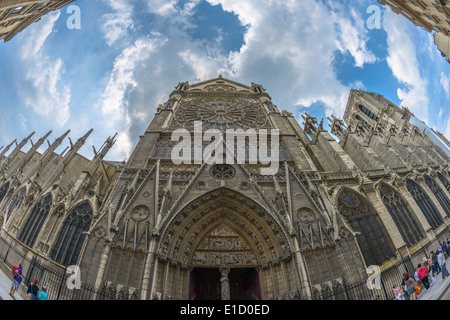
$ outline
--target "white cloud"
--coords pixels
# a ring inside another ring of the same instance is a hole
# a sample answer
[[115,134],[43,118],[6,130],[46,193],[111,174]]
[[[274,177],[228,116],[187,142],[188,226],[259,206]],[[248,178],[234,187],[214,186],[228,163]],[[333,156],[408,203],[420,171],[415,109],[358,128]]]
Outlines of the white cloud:
[[401,101],[402,106],[409,108],[421,121],[428,122],[428,111],[429,99],[427,93],[427,81],[423,79],[420,73],[416,46],[410,36],[411,28],[415,27],[408,21],[402,17],[394,13],[390,10],[386,10],[384,16],[384,28],[387,33],[388,55],[387,60],[388,64],[397,80],[406,86],[406,89],[398,89],[397,92],[398,97]]
[[444,134],[445,137],[449,140],[450,140],[450,117],[447,122],[447,124],[443,134]]
[[[367,48],[368,37],[364,22],[354,12],[349,16],[342,6],[334,4],[331,11],[328,4],[312,0],[279,2],[266,0],[257,3],[247,0],[207,0],[212,5],[221,4],[223,9],[236,15],[240,22],[247,27],[243,37],[245,42],[239,51],[224,53],[220,48],[220,35],[214,39],[193,39],[188,31],[198,23],[192,19],[198,0],[190,1],[180,8],[175,1],[154,1],[148,1],[148,10],[161,18],[164,25],[164,36],[155,34],[149,39],[127,47],[116,60],[102,102],[102,109],[110,123],[116,123],[115,130],[124,131],[111,155],[120,159],[130,154],[133,142],[143,132],[153,116],[150,111],[155,110],[157,105],[167,100],[172,88],[180,81],[196,82],[215,77],[219,74],[248,85],[252,82],[261,83],[266,88],[280,108],[295,112],[298,106],[308,107],[319,101],[326,106],[328,115],[332,113],[339,117],[343,115],[351,88],[338,81],[333,66],[336,50],[354,57],[354,65],[358,67],[374,62],[376,58]],[[116,127],[119,122],[124,130]]]
[[109,81],[102,98],[101,110],[106,120],[107,126],[111,130],[119,130],[118,126],[122,123],[122,127],[118,136],[116,146],[116,152],[122,156],[129,157],[132,146],[132,140],[129,133],[132,119],[130,115],[128,96],[139,84],[135,78],[135,69],[138,67],[145,67],[145,62],[158,47],[164,44],[165,39],[142,37],[137,40],[134,44],[124,49],[120,55],[116,58],[112,72]]
[[117,41],[122,38],[128,35],[128,32],[134,28],[134,23],[132,17],[134,7],[130,1],[124,0],[104,0],[114,11],[114,12],[103,15],[104,22],[102,26],[102,30],[109,46],[113,45]]
[[367,49],[366,44],[368,39],[364,32],[365,28],[365,21],[358,16],[354,10],[351,10],[353,21],[348,18],[344,18],[343,16],[337,15],[336,19],[341,33],[338,36],[337,45],[341,52],[349,51],[355,60],[355,66],[362,68],[367,63],[373,63],[377,60],[373,53],[372,53]]
[[28,129],[27,124],[27,120],[23,114],[21,112],[19,115],[18,113],[18,118],[20,126],[23,131],[27,131]]
[[345,108],[350,88],[345,86],[338,80],[333,68],[334,57],[337,50],[351,55],[355,60],[355,66],[361,67],[365,64],[375,62],[375,56],[366,49],[367,36],[364,23],[354,15],[350,18],[343,8],[334,3],[332,11],[326,3],[315,1],[285,1],[281,2],[267,1],[260,1],[256,7],[252,1],[232,0],[208,0],[212,5],[221,4],[224,9],[237,15],[241,23],[249,27],[245,35],[245,43],[239,52],[232,53],[230,58],[235,77],[248,81],[262,82],[283,108],[291,108],[297,105],[309,106],[318,101],[325,103],[329,113],[333,112],[338,116],[342,116]]
[[445,92],[446,92],[447,98],[450,99],[450,76],[445,75],[444,72],[442,72],[440,81],[443,87]]
[[46,55],[43,51],[44,43],[52,32],[55,23],[60,16],[60,12],[53,12],[43,17],[41,21],[30,26],[24,39],[21,51],[22,65],[26,70],[24,79],[20,82],[21,92],[21,96],[26,106],[31,108],[38,114],[52,119],[52,121],[58,127],[63,127],[68,120],[70,115],[70,110],[69,105],[71,96],[70,89],[66,86],[60,84],[61,77],[64,72],[64,67],[61,59],[54,59]]
[[160,15],[164,17],[178,13],[175,7],[176,3],[177,4],[178,0],[147,0],[147,3],[148,11],[152,13]]

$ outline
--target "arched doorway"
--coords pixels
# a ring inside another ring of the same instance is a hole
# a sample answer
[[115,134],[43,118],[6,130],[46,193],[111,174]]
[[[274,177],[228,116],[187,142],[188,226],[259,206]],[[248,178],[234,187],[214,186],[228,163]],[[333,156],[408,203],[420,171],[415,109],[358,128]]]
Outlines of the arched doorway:
[[[222,277],[221,268],[217,269],[196,268],[191,272],[190,285],[189,300],[222,300],[222,287],[223,281],[221,281]],[[229,269],[227,276],[229,289],[229,299],[234,301],[245,300],[261,300],[261,295],[258,271],[254,268],[242,268],[240,269]]]
[[164,298],[195,299],[214,300],[218,299],[243,300],[270,299],[282,295],[287,296],[301,287],[292,248],[286,234],[284,225],[258,203],[236,191],[226,188],[220,188],[205,194],[193,200],[168,219],[161,234],[157,255],[158,259],[156,282],[153,288],[153,295],[161,294]]
[[201,240],[194,253],[193,264],[194,269],[191,273],[190,280],[189,300],[260,300],[261,297],[258,272],[255,267],[258,263],[254,252],[250,245],[236,233],[232,229],[232,227],[226,224],[221,224]]

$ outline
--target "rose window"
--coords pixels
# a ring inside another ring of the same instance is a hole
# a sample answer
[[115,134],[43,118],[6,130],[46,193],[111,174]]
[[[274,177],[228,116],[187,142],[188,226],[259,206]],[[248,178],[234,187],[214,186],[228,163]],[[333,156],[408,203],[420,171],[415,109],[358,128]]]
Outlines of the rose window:
[[175,114],[174,121],[180,126],[184,128],[194,128],[194,121],[201,121],[204,129],[216,129],[223,130],[237,128],[241,129],[260,128],[268,128],[268,120],[266,116],[258,106],[257,101],[254,102],[243,99],[209,99],[194,99],[184,101]]
[[233,178],[235,174],[235,170],[232,166],[228,165],[216,165],[211,168],[210,173],[215,179],[222,180],[228,180]]

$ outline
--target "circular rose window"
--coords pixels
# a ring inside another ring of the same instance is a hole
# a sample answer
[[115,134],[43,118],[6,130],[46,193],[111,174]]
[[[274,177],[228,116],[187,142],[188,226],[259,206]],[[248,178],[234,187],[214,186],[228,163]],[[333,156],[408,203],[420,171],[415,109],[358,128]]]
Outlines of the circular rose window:
[[213,178],[220,180],[228,180],[233,178],[235,174],[235,170],[232,166],[228,165],[216,165],[211,168],[210,173]]
[[174,116],[175,123],[184,128],[192,128],[195,121],[201,121],[204,129],[217,129],[222,130],[236,128],[244,129],[255,128],[268,128],[268,118],[260,108],[257,103],[248,100],[236,98],[218,98],[216,99],[204,98],[192,99],[184,101],[180,106]]

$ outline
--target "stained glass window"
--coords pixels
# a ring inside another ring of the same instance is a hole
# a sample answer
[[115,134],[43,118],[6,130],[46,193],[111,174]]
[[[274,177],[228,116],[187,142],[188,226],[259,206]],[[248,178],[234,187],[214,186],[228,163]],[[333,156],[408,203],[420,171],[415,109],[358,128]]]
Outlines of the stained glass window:
[[19,240],[29,247],[33,247],[37,237],[43,225],[46,220],[51,208],[52,203],[52,199],[51,195],[49,195],[42,199],[39,203],[35,205],[20,235]]
[[359,109],[366,115],[371,119],[375,120],[376,121],[380,120],[379,119],[375,114],[362,105],[359,105]]
[[406,183],[407,188],[410,193],[423,213],[428,222],[433,230],[437,228],[444,223],[443,219],[439,213],[429,197],[419,185],[412,180],[408,179]]
[[12,199],[9,205],[7,214],[6,219],[7,220],[9,219],[11,212],[21,207],[26,195],[26,188],[24,187],[17,192]]
[[338,210],[355,231],[359,233],[357,238],[364,257],[368,265],[379,265],[395,256],[393,243],[379,216],[363,198],[357,192],[350,190],[345,190],[340,195],[338,199]]
[[395,223],[403,239],[408,246],[410,246],[416,243],[424,237],[424,231],[417,222],[417,218],[412,214],[404,199],[395,191],[390,187],[386,185],[382,185],[381,188],[380,193],[382,200]]
[[7,192],[9,188],[10,183],[8,182],[5,184],[4,184],[0,190],[0,203],[3,200],[6,195]]
[[449,217],[450,215],[450,202],[447,196],[440,187],[430,176],[426,175],[425,176],[424,178],[426,183],[432,192],[436,197],[438,201]]
[[440,180],[445,187],[448,192],[450,193],[450,183],[449,181],[445,176],[438,172],[437,175]]
[[76,265],[86,236],[85,232],[89,231],[92,219],[92,210],[90,205],[86,202],[79,205],[69,213],[64,222],[55,245],[51,254],[51,259],[58,263],[67,266],[72,265]]

